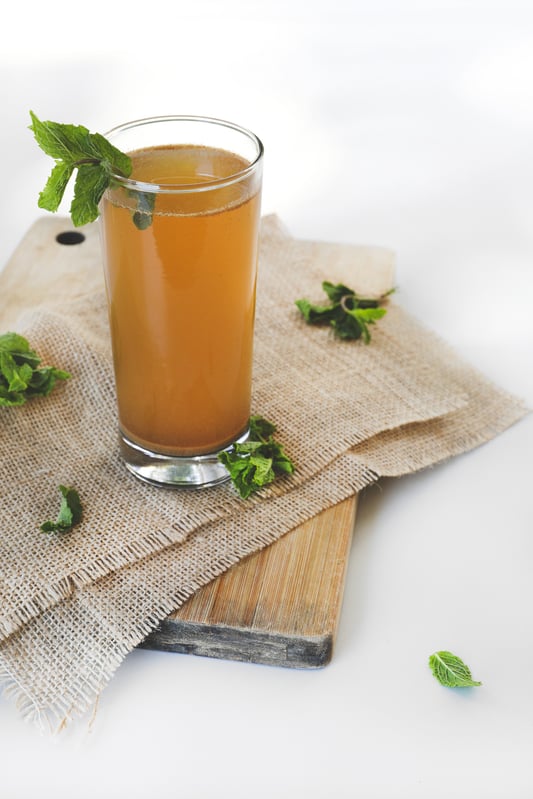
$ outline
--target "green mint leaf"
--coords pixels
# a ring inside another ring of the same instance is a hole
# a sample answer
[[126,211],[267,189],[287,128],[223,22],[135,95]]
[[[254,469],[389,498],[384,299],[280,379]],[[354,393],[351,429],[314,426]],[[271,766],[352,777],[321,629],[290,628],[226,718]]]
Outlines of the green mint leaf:
[[299,299],[295,303],[307,323],[316,325],[325,324],[333,324],[339,319],[339,306],[335,304],[329,305],[314,305],[306,299]]
[[100,164],[79,165],[74,186],[74,195],[70,209],[71,218],[74,226],[80,226],[94,221],[99,215],[98,205],[104,193],[110,182],[110,173]]
[[264,442],[260,440],[255,441],[247,440],[246,442],[236,445],[236,450],[239,455],[250,454],[256,453],[259,450],[264,446]]
[[329,325],[333,330],[335,336],[342,340],[355,340],[362,338],[365,343],[369,343],[371,339],[369,327],[386,314],[386,309],[380,306],[391,291],[379,298],[367,298],[359,297],[353,290],[342,284],[334,284],[328,281],[324,281],[321,286],[330,301],[330,305],[317,305],[304,298],[296,300],[295,303],[306,323],[313,325]]
[[45,533],[60,532],[64,532],[71,529],[75,525],[80,522],[82,515],[82,508],[80,498],[78,493],[74,488],[61,485],[59,487],[62,497],[59,513],[56,521],[48,521],[41,525],[40,530]]
[[259,415],[252,415],[249,422],[250,428],[250,439],[253,441],[259,441],[266,442],[272,437],[276,430],[276,426],[271,422]]
[[142,192],[135,190],[128,190],[127,194],[136,200],[137,208],[132,217],[135,225],[139,230],[145,230],[152,224],[154,205],[155,207],[155,194],[152,192]]
[[35,396],[48,396],[51,392],[58,380],[65,380],[70,378],[70,374],[63,370],[57,369],[53,367],[44,367],[34,371],[28,386],[27,393],[28,398]]
[[152,215],[137,211],[133,214],[132,218],[135,225],[141,231],[146,229],[151,226],[152,222]]
[[27,340],[20,335],[12,332],[9,332],[4,334],[0,335],[0,353],[4,352],[11,354],[18,364],[26,363],[35,368],[40,364],[41,360],[37,354],[31,349]]
[[7,388],[0,383],[0,407],[12,407],[19,406],[25,403],[26,397],[21,393],[9,392]]
[[387,309],[375,307],[369,307],[365,308],[359,307],[351,312],[359,321],[363,321],[367,324],[372,324],[384,317]]
[[354,292],[343,284],[333,284],[327,280],[322,283],[322,288],[332,303],[339,303],[343,296],[350,295],[354,295]]
[[89,142],[89,146],[92,150],[95,158],[99,159],[103,165],[109,172],[127,177],[131,175],[132,165],[130,156],[122,152],[108,141],[105,137],[98,133],[88,135]]
[[248,441],[235,445],[232,450],[221,452],[219,458],[229,472],[231,480],[242,498],[246,499],[253,493],[272,482],[279,476],[292,474],[296,468],[290,459],[285,453],[282,446],[272,438],[276,429],[275,425],[258,415],[250,417],[250,433]]
[[429,666],[437,680],[444,686],[449,687],[471,687],[483,685],[482,683],[473,680],[469,667],[458,657],[448,651],[439,651],[429,656]]
[[312,307],[312,305],[310,301],[304,298],[295,301],[295,304],[304,318],[306,322],[309,322],[309,317]]
[[80,226],[95,220],[99,213],[98,205],[105,190],[112,184],[114,175],[121,175],[127,177],[131,174],[132,166],[130,157],[113,146],[105,137],[98,133],[92,133],[84,126],[58,123],[50,121],[42,121],[30,110],[32,123],[30,127],[38,144],[44,152],[56,161],[48,180],[38,199],[39,207],[54,212],[58,209],[72,174],[77,170],[74,188],[74,197],[70,209],[73,225]]
[[67,186],[73,172],[74,168],[70,163],[58,162],[54,167],[43,190],[40,192],[38,200],[38,207],[51,212],[56,212],[62,200]]
[[37,354],[30,348],[29,343],[24,337],[12,332],[0,335],[0,407],[10,407],[22,405],[28,399],[38,396],[47,396],[52,390],[57,380],[64,380],[71,376],[64,371],[51,366],[40,367],[41,360]]
[[8,332],[0,335],[0,350],[8,351],[12,353],[23,354],[31,354],[35,355],[30,349],[29,343],[25,338],[18,334],[13,332]]
[[[31,123],[30,127],[40,148],[48,155],[57,160],[76,161],[86,157],[89,145],[87,138],[90,132],[84,126],[58,123],[50,121],[42,121],[30,110]],[[90,157],[94,155],[91,150]]]
[[[346,314],[355,320],[365,343],[369,343],[371,336],[367,325],[373,324],[384,316],[387,310],[373,306],[361,307],[359,304],[351,310],[346,302],[343,307]],[[349,324],[346,318],[343,323],[345,327]]]
[[19,367],[10,352],[4,351],[0,351],[0,370],[4,379],[7,384],[7,388],[8,392],[20,392],[25,391],[32,376],[33,372],[32,368],[28,364],[22,363]]
[[336,337],[342,340],[358,340],[364,333],[364,328],[356,316],[342,311],[341,315],[330,322]]

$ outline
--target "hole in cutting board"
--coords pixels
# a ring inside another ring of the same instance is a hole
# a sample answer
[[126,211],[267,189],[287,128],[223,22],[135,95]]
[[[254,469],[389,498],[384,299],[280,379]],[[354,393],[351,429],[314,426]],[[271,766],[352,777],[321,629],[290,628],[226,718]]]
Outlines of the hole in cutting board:
[[61,244],[66,245],[73,245],[82,243],[85,239],[85,235],[80,232],[76,231],[64,231],[66,232],[59,233],[56,237],[56,241]]

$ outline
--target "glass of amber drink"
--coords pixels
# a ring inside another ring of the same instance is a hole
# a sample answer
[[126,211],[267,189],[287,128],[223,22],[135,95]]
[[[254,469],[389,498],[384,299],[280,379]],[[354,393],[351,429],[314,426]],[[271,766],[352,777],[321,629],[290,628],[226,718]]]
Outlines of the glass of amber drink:
[[132,171],[128,179],[117,175],[101,201],[101,232],[118,407],[120,452],[128,469],[139,478],[158,485],[199,487],[220,483],[230,476],[218,458],[220,452],[247,438],[250,412],[254,318],[263,149],[261,141],[251,132],[225,121],[200,117],[172,116],[139,120],[118,127],[105,134],[109,141],[132,158]]

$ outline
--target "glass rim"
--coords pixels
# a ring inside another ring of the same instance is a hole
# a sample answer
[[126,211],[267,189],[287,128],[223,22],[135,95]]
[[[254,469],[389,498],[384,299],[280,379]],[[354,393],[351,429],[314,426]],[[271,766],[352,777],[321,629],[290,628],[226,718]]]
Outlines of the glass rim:
[[192,115],[164,115],[137,119],[118,125],[108,131],[103,135],[115,146],[111,140],[112,137],[128,130],[153,123],[176,122],[184,122],[203,123],[228,128],[245,136],[255,144],[257,153],[253,161],[245,168],[228,176],[194,184],[162,184],[140,181],[114,173],[112,177],[122,186],[129,189],[144,192],[172,194],[187,194],[218,189],[241,181],[251,174],[256,170],[264,155],[264,147],[259,137],[250,130],[246,128],[225,120],[212,117]]

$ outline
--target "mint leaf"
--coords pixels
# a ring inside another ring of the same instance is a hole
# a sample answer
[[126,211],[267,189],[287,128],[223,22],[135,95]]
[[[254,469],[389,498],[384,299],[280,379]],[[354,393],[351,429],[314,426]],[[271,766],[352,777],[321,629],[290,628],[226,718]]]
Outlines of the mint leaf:
[[481,686],[482,682],[474,681],[469,668],[460,658],[448,651],[439,651],[429,656],[429,666],[437,680],[444,686],[449,687],[468,687]]
[[334,284],[328,281],[323,281],[322,288],[331,302],[327,305],[313,304],[307,299],[297,299],[295,303],[306,323],[313,325],[327,325],[332,328],[335,336],[342,340],[355,340],[362,338],[367,345],[371,339],[369,327],[385,315],[387,311],[381,305],[390,292],[379,298],[364,298],[357,295],[353,290],[342,284]]
[[26,363],[17,364],[10,352],[4,350],[0,350],[0,370],[4,379],[7,384],[7,388],[8,392],[18,392],[25,391],[32,376],[33,372],[32,368]]
[[78,160],[86,157],[88,148],[87,137],[89,133],[88,129],[84,127],[39,120],[34,113],[30,111],[32,122],[30,128],[33,132],[38,144],[46,154],[57,160]]
[[258,415],[253,415],[250,419],[250,439],[253,441],[259,441],[264,443],[270,440],[276,430],[276,426],[271,422],[270,422],[263,417]]
[[342,284],[333,284],[329,281],[325,281],[321,284],[323,289],[332,303],[339,303],[344,295],[352,295],[355,293],[350,289]]
[[41,360],[37,354],[30,348],[29,343],[24,337],[12,332],[0,335],[0,407],[9,407],[23,405],[27,399],[38,396],[46,396],[51,392],[57,380],[64,380],[70,377],[67,372],[50,366],[40,367]]
[[30,348],[29,342],[19,334],[11,332],[0,335],[0,352],[10,352],[12,356],[16,357],[17,361],[27,363],[33,366],[37,366],[40,362],[40,358]]
[[[352,317],[360,330],[360,335],[366,343],[370,342],[371,337],[368,325],[373,324],[380,319],[386,314],[386,309],[377,307],[362,307],[356,304],[358,300],[353,300],[354,307],[350,309],[346,299],[342,305],[346,314]],[[342,327],[343,332],[348,320],[344,320]]]
[[44,188],[40,194],[38,204],[42,209],[54,212],[58,210],[65,191],[74,169],[73,165],[69,163],[59,162],[54,167]]
[[52,212],[57,211],[74,170],[78,170],[74,187],[74,196],[70,210],[72,221],[75,226],[80,226],[96,220],[99,213],[98,205],[104,192],[113,182],[114,174],[127,177],[131,174],[132,166],[130,157],[116,148],[99,133],[91,134],[86,127],[40,120],[34,113],[30,111],[32,123],[30,127],[38,144],[45,153],[55,159],[56,163],[38,200],[39,207]]
[[10,392],[5,386],[0,383],[0,407],[10,407],[19,406],[25,403],[26,399],[23,393],[17,392]]
[[94,221],[98,215],[98,205],[105,191],[110,183],[110,174],[99,164],[86,164],[78,166],[74,187],[74,196],[70,208],[70,213],[74,226],[80,226]]
[[326,305],[314,305],[308,300],[304,298],[294,301],[300,311],[305,321],[309,324],[333,324],[342,319],[343,315],[342,310],[338,304]]
[[29,398],[36,396],[48,396],[51,392],[58,380],[65,380],[70,378],[70,374],[63,370],[57,369],[53,367],[45,367],[34,370],[25,395]]
[[25,338],[18,334],[13,332],[8,332],[0,335],[0,350],[6,350],[20,354],[27,354],[31,353],[29,343]]
[[40,530],[45,533],[58,532],[64,532],[70,529],[82,519],[82,508],[80,498],[78,493],[74,488],[61,485],[59,487],[62,497],[59,513],[56,522],[48,521],[41,525]]
[[152,224],[153,212],[155,204],[155,194],[152,192],[142,192],[135,190],[128,190],[128,195],[134,198],[137,204],[137,209],[133,214],[133,221],[136,227],[140,230],[145,230]]
[[283,449],[282,445],[274,441],[273,435],[276,429],[275,425],[260,416],[251,416],[250,421],[250,435],[246,442],[236,445],[230,450],[224,451],[219,455],[219,459],[227,469],[234,485],[237,489],[241,497],[245,499],[261,488],[271,483],[279,476],[292,474],[295,469],[294,465]]
[[88,134],[89,146],[93,151],[96,158],[101,159],[103,165],[110,168],[116,174],[128,177],[131,173],[132,165],[131,158],[126,154],[122,152],[109,142],[105,137],[98,133],[90,134]]

